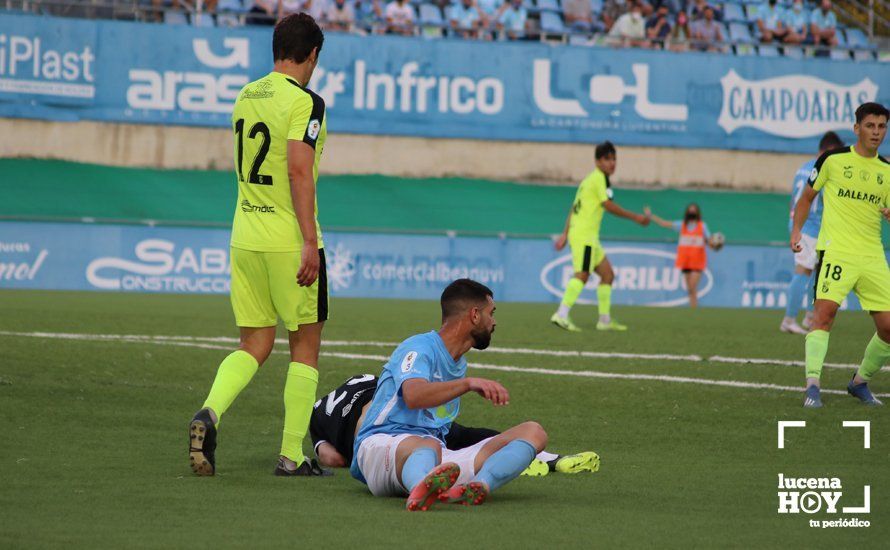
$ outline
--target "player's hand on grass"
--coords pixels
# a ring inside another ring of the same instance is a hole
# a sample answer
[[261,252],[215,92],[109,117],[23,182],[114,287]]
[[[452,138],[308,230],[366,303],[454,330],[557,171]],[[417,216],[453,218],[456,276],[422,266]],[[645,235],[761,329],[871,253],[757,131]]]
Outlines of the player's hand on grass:
[[799,252],[802,250],[802,246],[800,244],[801,238],[801,234],[799,230],[794,230],[791,235],[790,242],[790,246],[793,252]]
[[496,406],[509,405],[509,393],[506,388],[499,383],[491,380],[480,378],[467,378],[469,385],[469,389],[477,393],[481,396],[490,401]]
[[315,243],[308,242],[303,245],[301,256],[301,263],[297,275],[297,281],[300,286],[311,286],[318,277],[320,261],[318,249]]
[[567,240],[567,235],[564,233],[557,237],[557,238],[554,243],[554,246],[556,250],[561,250],[566,246]]

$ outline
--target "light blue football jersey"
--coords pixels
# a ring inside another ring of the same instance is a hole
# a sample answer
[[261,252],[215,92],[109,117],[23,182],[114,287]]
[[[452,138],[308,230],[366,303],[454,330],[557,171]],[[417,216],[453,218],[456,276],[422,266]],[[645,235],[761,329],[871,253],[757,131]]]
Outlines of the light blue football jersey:
[[430,409],[409,409],[402,396],[401,387],[406,380],[418,378],[433,382],[447,382],[465,377],[467,365],[465,357],[454,361],[438,333],[433,331],[410,337],[397,347],[384,367],[379,378],[376,391],[361,428],[355,438],[353,458],[350,468],[351,475],[360,481],[366,482],[357,465],[358,450],[363,440],[374,434],[410,434],[435,437],[443,441],[459,411],[460,405],[459,397],[441,406]]
[[[793,227],[793,218],[795,205],[802,195],[803,191],[808,185],[808,180],[815,166],[815,159],[803,164],[795,175],[793,184],[790,207],[789,233]],[[802,228],[802,234],[814,237],[818,237],[822,219],[823,207],[822,196],[820,192],[815,198],[812,204],[809,215],[807,220]]]

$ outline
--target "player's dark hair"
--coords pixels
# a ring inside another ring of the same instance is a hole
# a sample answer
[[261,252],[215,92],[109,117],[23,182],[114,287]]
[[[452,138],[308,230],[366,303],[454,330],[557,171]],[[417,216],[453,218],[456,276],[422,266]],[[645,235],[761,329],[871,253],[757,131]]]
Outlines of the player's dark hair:
[[829,131],[824,134],[819,143],[819,151],[826,151],[839,148],[843,148],[844,144],[840,137],[834,131]]
[[598,160],[608,156],[617,154],[615,146],[610,141],[606,141],[602,143],[597,145],[595,149],[595,159]]
[[493,291],[486,286],[470,279],[458,279],[449,284],[442,293],[440,301],[443,321],[446,319],[463,312],[469,307],[476,306],[486,302],[488,297],[493,297]]
[[856,123],[860,124],[867,116],[871,115],[882,116],[890,121],[890,110],[878,103],[872,102],[868,102],[859,106],[856,110],[855,115]]
[[[700,206],[697,203],[693,202],[687,205],[684,211],[684,221],[688,222],[695,219],[702,219],[702,214]],[[693,217],[689,215],[689,211],[691,207],[695,207],[697,214],[698,215]]]
[[316,47],[320,55],[324,39],[324,35],[315,20],[309,15],[305,13],[295,13],[285,17],[275,25],[273,36],[273,56],[275,61],[284,60],[291,60],[299,64],[305,61]]

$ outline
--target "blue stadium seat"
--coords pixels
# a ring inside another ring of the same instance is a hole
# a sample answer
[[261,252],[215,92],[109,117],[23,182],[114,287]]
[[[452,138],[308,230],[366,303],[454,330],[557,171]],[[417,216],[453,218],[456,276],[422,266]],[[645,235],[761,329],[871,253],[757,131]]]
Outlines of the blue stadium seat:
[[748,25],[744,23],[735,22],[729,24],[729,33],[730,41],[736,43],[749,44],[753,42],[753,38],[749,29]]
[[165,24],[176,25],[184,25],[188,24],[188,19],[185,13],[180,11],[176,11],[168,10],[169,11],[164,11],[164,15],[163,19]]
[[747,20],[745,13],[741,5],[727,2],[723,7],[724,20],[728,22],[743,22]]
[[193,26],[206,28],[211,27],[216,27],[215,22],[212,14],[206,13],[202,13],[199,17],[198,14],[190,14],[190,22]]
[[758,18],[760,5],[756,4],[749,4],[745,6],[745,11],[747,20],[751,22],[755,22]]
[[854,60],[859,61],[874,61],[875,59],[874,51],[870,50],[857,49],[859,50],[854,50],[853,55]]
[[537,0],[537,8],[542,11],[548,11],[562,13],[562,9],[558,0]]
[[858,28],[848,28],[846,31],[846,39],[847,45],[857,48],[865,48],[869,47],[868,39],[862,30]]
[[804,58],[804,51],[801,47],[795,46],[784,46],[784,56],[790,58],[799,60]]
[[762,57],[778,57],[779,53],[778,48],[774,46],[770,45],[760,45],[758,48],[758,55]]
[[849,50],[841,48],[833,48],[830,53],[830,58],[834,60],[845,61],[850,61],[851,58]]
[[431,26],[445,26],[445,21],[441,11],[438,6],[431,4],[421,4],[419,8],[419,20],[421,24]]
[[564,34],[568,32],[560,15],[552,12],[541,12],[540,26],[541,30],[547,33],[556,34]]
[[838,46],[846,46],[847,44],[846,35],[844,31],[844,30],[839,27],[836,30],[836,36],[838,40]]
[[601,13],[604,5],[604,1],[602,0],[591,0],[591,5],[593,12],[597,15]]

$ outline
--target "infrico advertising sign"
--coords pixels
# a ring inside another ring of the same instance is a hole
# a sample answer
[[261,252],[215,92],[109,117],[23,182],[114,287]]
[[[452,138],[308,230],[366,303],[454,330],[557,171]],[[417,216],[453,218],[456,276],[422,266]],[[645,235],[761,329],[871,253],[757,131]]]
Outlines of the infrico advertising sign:
[[[329,33],[310,85],[326,101],[330,132],[457,138],[592,143],[608,139],[627,145],[740,149],[814,153],[821,133],[834,129],[850,140],[855,108],[864,101],[890,102],[890,71],[876,62],[840,62],[824,59],[798,60],[690,52],[683,53],[545,44],[530,42],[488,42]],[[271,71],[271,30],[266,28],[219,29],[108,21],[87,21],[6,14],[0,21],[0,116],[68,120],[91,120],[228,127],[233,104],[242,85]],[[151,48],[132,48],[136,44],[152,44]]]

